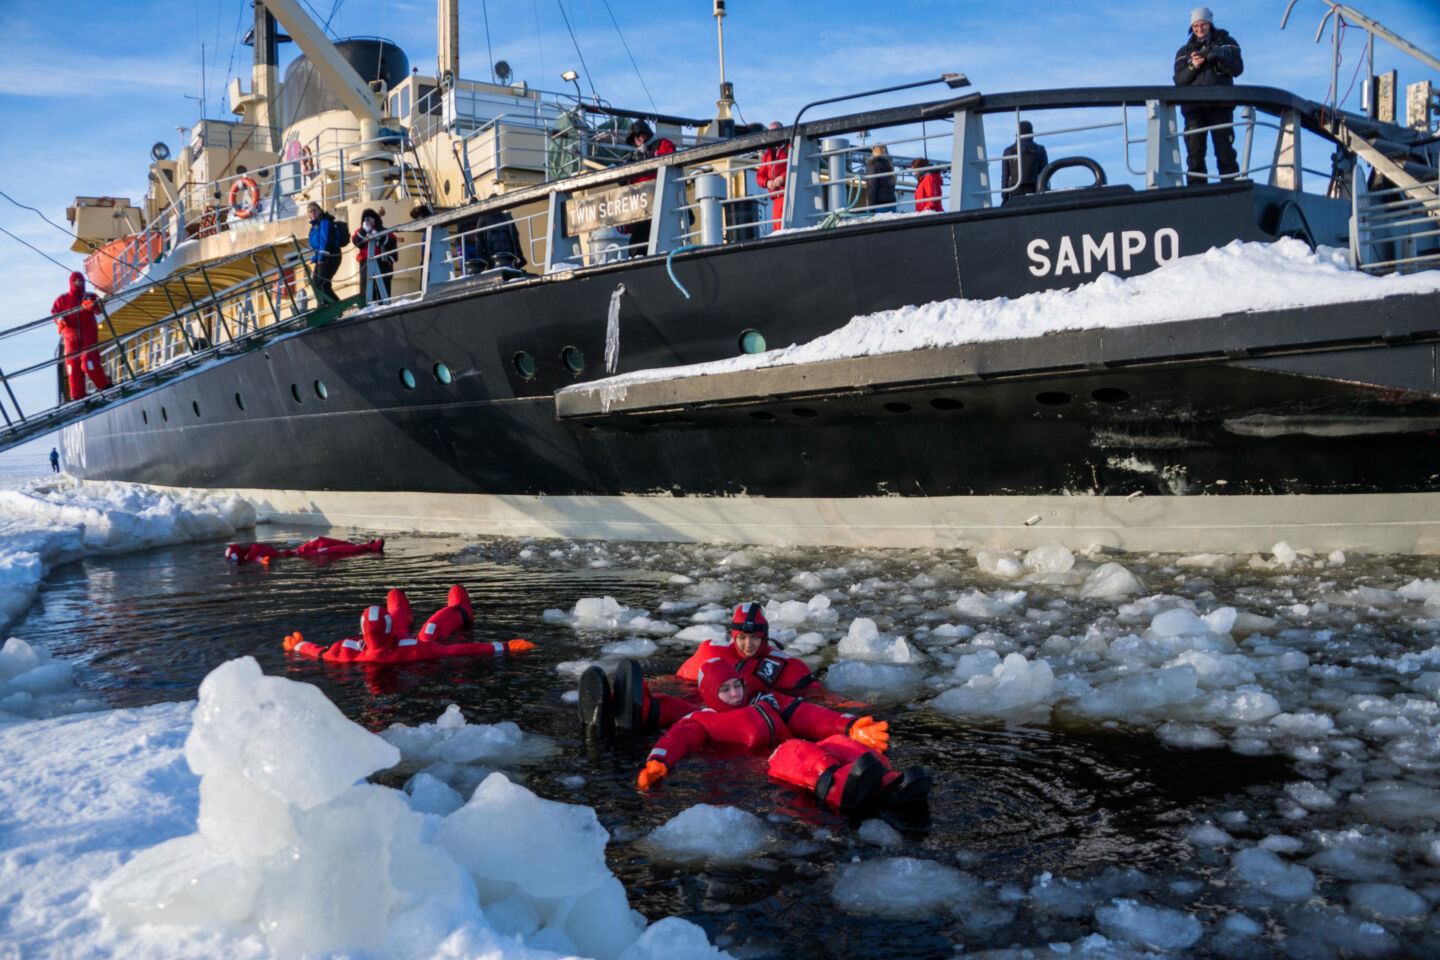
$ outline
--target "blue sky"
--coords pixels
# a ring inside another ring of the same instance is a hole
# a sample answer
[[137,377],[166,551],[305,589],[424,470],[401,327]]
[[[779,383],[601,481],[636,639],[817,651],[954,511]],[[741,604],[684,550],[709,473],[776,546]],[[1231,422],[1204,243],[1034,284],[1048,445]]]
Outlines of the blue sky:
[[[229,76],[249,77],[249,49],[237,43],[250,21],[250,0],[0,0],[0,126],[5,130],[6,162],[0,166],[0,190],[64,225],[64,209],[77,194],[141,197],[149,148],[154,141],[181,142],[175,128],[198,120],[203,89],[208,116],[230,119],[225,89]],[[810,100],[963,70],[981,92],[1104,84],[1168,83],[1174,50],[1184,41],[1191,2],[1012,3],[966,0],[911,0],[892,4],[839,0],[824,3],[731,0],[725,25],[727,78],[734,83],[741,113],[748,122],[787,119]],[[488,79],[489,50],[535,88],[561,89],[560,72],[573,68],[612,103],[691,116],[712,114],[719,80],[711,0],[510,0],[504,3],[461,0],[461,76]],[[1287,29],[1279,31],[1284,0],[1212,5],[1217,25],[1232,32],[1245,50],[1245,82],[1282,87],[1316,100],[1325,97],[1330,82],[1329,41],[1311,42],[1326,6],[1318,0],[1298,0]],[[399,43],[422,73],[433,73],[436,47],[435,3],[425,0],[310,0],[322,23],[335,6],[332,35],[382,35]],[[65,283],[62,269],[1,234],[0,328],[43,316]],[[1440,56],[1440,0],[1353,0],[1351,4],[1431,53]],[[82,264],[66,235],[0,197],[0,225],[74,269]],[[1421,65],[1381,43],[1376,70],[1399,68],[1402,84],[1428,76]],[[1347,88],[1363,47],[1363,31],[1347,33],[1340,87]],[[911,94],[916,100],[943,94],[939,86]],[[560,10],[565,10],[579,46],[573,44]],[[295,56],[295,45],[286,44],[281,59]],[[1358,109],[1358,83],[1347,104]]]

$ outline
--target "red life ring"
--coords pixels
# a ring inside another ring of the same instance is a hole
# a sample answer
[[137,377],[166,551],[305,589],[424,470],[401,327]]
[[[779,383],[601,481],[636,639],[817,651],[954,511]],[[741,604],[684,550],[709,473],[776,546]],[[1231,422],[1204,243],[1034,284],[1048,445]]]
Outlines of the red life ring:
[[229,203],[236,217],[242,219],[251,217],[257,209],[260,199],[260,194],[256,182],[248,176],[241,176],[235,180],[229,193]]

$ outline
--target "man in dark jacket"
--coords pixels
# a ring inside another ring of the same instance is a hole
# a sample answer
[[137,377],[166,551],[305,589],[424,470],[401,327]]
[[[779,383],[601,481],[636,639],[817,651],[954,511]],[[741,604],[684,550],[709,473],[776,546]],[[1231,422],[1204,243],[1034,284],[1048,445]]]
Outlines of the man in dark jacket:
[[[657,136],[644,119],[636,121],[629,129],[628,140],[635,149],[631,161],[640,161],[676,152],[676,145],[669,138]],[[651,225],[648,219],[629,224],[630,240],[628,257],[647,256]],[[631,182],[638,183],[656,180],[654,172],[635,177]]]
[[1006,148],[1003,154],[1004,160],[1002,164],[1002,203],[1012,196],[1028,195],[1036,192],[1039,173],[1049,163],[1046,149],[1033,139],[1033,124],[1029,121],[1020,121],[1019,126],[1019,139]]
[[[1214,28],[1212,11],[1207,7],[1197,7],[1190,13],[1191,27],[1187,43],[1177,51],[1174,66],[1174,81],[1177,86],[1234,86],[1234,78],[1244,72],[1240,46],[1227,31]],[[1191,185],[1207,183],[1205,158],[1206,128],[1223,125],[1221,129],[1208,130],[1214,146],[1218,170],[1221,175],[1238,173],[1237,157],[1233,145],[1233,107],[1226,105],[1192,103],[1182,105],[1189,176],[1188,181]]]

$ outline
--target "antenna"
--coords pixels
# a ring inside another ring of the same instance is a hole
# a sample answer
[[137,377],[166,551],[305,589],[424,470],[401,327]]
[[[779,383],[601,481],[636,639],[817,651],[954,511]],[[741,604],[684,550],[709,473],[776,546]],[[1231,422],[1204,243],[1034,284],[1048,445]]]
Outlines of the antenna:
[[726,0],[714,0],[713,9],[713,15],[717,22],[717,29],[719,53],[720,85],[720,98],[717,102],[717,120],[727,121],[731,119],[730,109],[734,103],[733,85],[725,80],[723,29],[723,20],[726,15]]

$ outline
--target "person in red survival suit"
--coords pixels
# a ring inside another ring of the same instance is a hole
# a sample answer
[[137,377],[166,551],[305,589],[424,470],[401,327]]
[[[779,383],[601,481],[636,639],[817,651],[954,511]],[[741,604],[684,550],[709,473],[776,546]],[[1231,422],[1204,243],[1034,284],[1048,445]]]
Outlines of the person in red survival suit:
[[284,651],[311,659],[345,663],[397,664],[451,657],[488,657],[534,649],[534,644],[522,639],[489,643],[451,643],[442,641],[472,627],[473,619],[470,601],[465,590],[458,583],[450,589],[447,605],[433,615],[413,638],[408,636],[413,619],[409,602],[402,590],[390,590],[385,607],[371,605],[361,615],[361,636],[344,639],[326,647],[305,640],[298,631],[284,638]]
[[943,206],[940,198],[943,192],[943,181],[939,171],[933,169],[927,170],[931,165],[927,159],[917,157],[911,161],[911,168],[918,177],[914,198],[917,212],[943,212]]
[[793,695],[798,694],[808,695],[825,692],[804,662],[772,647],[768,637],[768,625],[760,602],[750,601],[736,606],[730,625],[729,641],[706,641],[676,672],[681,679],[698,681],[699,667],[713,657],[729,660],[749,685]]
[[[772,227],[777,230],[781,228],[784,208],[784,191],[788,173],[788,155],[789,143],[763,150],[756,178],[757,186],[770,192],[772,205]],[[779,122],[770,122],[768,130],[777,130],[783,127]]]
[[[888,722],[836,712],[783,694],[763,693],[752,696],[730,662],[716,657],[702,666],[698,685],[706,707],[681,719],[654,745],[636,782],[640,790],[649,790],[684,757],[710,741],[740,744],[751,749],[777,747],[768,764],[771,776],[814,792],[826,804],[845,813],[878,803],[914,801],[928,793],[929,779],[921,767],[903,773],[893,770],[882,754],[889,744]],[[802,744],[810,749],[784,748],[790,743]]]
[[98,328],[93,307],[93,298],[85,289],[85,278],[81,272],[72,272],[70,276],[70,290],[55,299],[51,313],[62,314],[54,319],[61,334],[63,347],[67,355],[66,363],[69,397],[71,401],[86,398],[85,378],[87,374],[97,390],[102,391],[110,387],[111,382],[103,370],[99,350],[86,350],[98,343]]
[[283,549],[262,543],[226,545],[224,556],[228,562],[236,563],[259,562],[268,564],[273,558],[301,556],[313,559],[324,559],[366,553],[379,553],[383,551],[384,539],[380,538],[363,543],[356,543],[325,537],[317,537],[294,549]]

